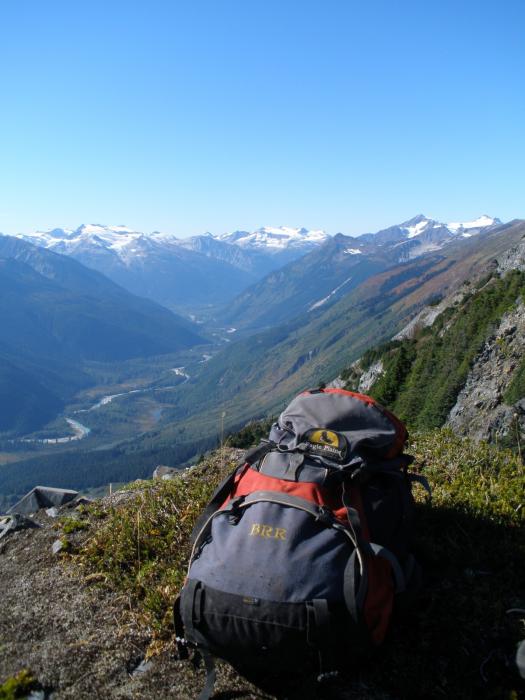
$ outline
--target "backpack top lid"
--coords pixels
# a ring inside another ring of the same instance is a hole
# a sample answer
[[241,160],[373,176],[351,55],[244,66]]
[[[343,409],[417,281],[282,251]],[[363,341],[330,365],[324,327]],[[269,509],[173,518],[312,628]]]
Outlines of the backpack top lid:
[[340,389],[316,389],[302,393],[293,400],[281,414],[277,422],[272,427],[269,438],[282,448],[292,450],[302,443],[307,442],[313,452],[337,462],[345,462],[356,456],[364,458],[392,459],[400,455],[408,436],[406,428],[399,419],[369,396]]

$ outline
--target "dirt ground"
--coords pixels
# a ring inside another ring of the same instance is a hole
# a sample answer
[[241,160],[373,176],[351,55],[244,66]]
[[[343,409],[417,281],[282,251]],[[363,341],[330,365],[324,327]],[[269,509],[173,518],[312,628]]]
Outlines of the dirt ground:
[[[129,608],[127,600],[81,580],[70,563],[63,556],[52,553],[52,545],[60,533],[54,526],[56,521],[41,511],[32,518],[40,527],[10,533],[0,541],[0,569],[2,588],[0,599],[0,684],[23,669],[28,669],[46,691],[45,700],[113,700],[158,699],[195,700],[204,686],[204,671],[194,669],[191,663],[179,661],[168,653],[155,657],[143,672],[137,670],[144,658],[149,639],[148,630],[138,626],[127,612]],[[268,700],[272,698],[247,682],[225,664],[220,664],[213,700],[244,699]],[[366,688],[356,684],[353,688],[340,688],[321,696],[354,699],[372,697]],[[374,694],[375,699],[389,700],[385,696]],[[317,692],[312,689],[312,697],[318,697]],[[305,700],[309,692],[300,696]]]
[[[47,691],[46,697],[55,700],[166,698],[182,700],[197,698],[204,681],[204,671],[196,671],[189,662],[180,662],[166,654],[155,658],[143,673],[135,671],[143,660],[149,640],[148,629],[139,629],[126,613],[127,601],[118,596],[81,582],[70,566],[50,550],[59,533],[53,527],[55,521],[41,512],[33,518],[42,527],[10,533],[0,541],[0,567],[2,590],[0,598],[0,684],[26,667]],[[237,698],[267,698],[230,670],[223,666],[219,670],[216,694],[225,699],[224,691],[234,691]]]

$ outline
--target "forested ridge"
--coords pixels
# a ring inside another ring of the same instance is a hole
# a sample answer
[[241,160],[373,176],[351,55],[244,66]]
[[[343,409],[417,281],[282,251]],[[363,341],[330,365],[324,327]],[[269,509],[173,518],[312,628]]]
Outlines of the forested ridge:
[[[484,277],[465,294],[462,299],[444,310],[430,326],[416,327],[411,337],[387,342],[365,352],[359,362],[346,369],[341,376],[347,388],[357,390],[362,373],[378,362],[382,363],[380,375],[367,392],[393,411],[413,429],[431,429],[443,425],[461,390],[465,384],[470,368],[486,341],[495,330],[503,315],[514,307],[520,299],[525,299],[525,272],[514,270],[501,278],[495,273]],[[503,399],[510,404],[525,396],[525,360],[521,364],[514,373]]]

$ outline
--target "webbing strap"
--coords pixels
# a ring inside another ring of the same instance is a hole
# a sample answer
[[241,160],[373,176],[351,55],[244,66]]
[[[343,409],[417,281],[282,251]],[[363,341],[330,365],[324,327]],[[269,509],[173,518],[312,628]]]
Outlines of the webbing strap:
[[173,616],[177,647],[180,661],[188,658],[189,654],[188,653],[186,641],[184,637],[184,625],[182,620],[180,608],[181,606],[181,596],[178,595],[174,603],[173,610]]
[[201,621],[203,590],[201,582],[196,579],[189,579],[185,585],[181,597],[181,615],[188,633],[187,637],[190,642],[198,645],[199,649],[206,645],[206,639],[198,628]]
[[410,481],[421,484],[429,496],[429,499],[432,499],[432,490],[428,481],[423,475],[410,473],[408,477]]
[[212,694],[216,680],[216,668],[214,659],[208,651],[201,648],[201,653],[204,660],[206,672],[206,683],[197,700],[209,700]]
[[356,540],[360,548],[363,553],[371,553],[370,547],[368,542],[363,535],[361,521],[359,513],[348,501],[347,483],[343,480],[342,487],[342,502],[345,507],[348,520],[355,534]]
[[252,465],[270,451],[276,447],[275,443],[269,441],[267,442],[261,442],[257,447],[253,448],[246,453],[244,459],[239,462],[231,473],[227,475],[223,481],[218,486],[212,496],[208,504],[197,520],[190,537],[190,543],[193,544],[204,525],[210,517],[221,505],[231,493],[237,474],[247,465]]
[[356,569],[357,553],[355,549],[347,563],[344,573],[344,577],[343,592],[346,606],[353,620],[359,624],[361,619],[361,615],[368,588],[368,578],[366,566],[362,567],[360,571],[360,578],[358,588],[356,585]]
[[202,528],[209,518],[219,507],[226,499],[231,492],[237,473],[244,465],[238,464],[235,468],[219,485],[212,496],[208,504],[196,521],[190,537],[190,543],[193,544]]
[[317,651],[319,659],[319,674],[328,673],[335,670],[335,661],[333,657],[333,652],[334,636],[331,623],[331,617],[327,600],[323,599],[315,599],[306,603],[307,613],[307,641],[310,646]]
[[395,592],[400,593],[404,591],[406,587],[405,582],[405,575],[397,557],[389,550],[383,546],[371,543],[370,546],[375,555],[384,558],[390,563],[394,577],[396,587]]

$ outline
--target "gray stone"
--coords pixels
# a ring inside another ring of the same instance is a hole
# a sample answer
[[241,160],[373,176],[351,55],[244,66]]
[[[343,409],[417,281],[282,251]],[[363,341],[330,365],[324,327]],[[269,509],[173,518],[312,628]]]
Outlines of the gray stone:
[[52,546],[52,553],[56,555],[57,554],[58,554],[65,549],[65,545],[63,541],[63,540],[58,539],[56,540],[55,540]]
[[153,664],[152,661],[146,661],[144,658],[139,664],[132,672],[132,676],[140,675],[148,671],[152,668]]
[[0,520],[0,539],[10,533],[29,528],[38,528],[40,526],[32,520],[20,514],[13,514]]
[[525,414],[525,398],[517,401],[515,405],[515,409],[520,413]]
[[164,479],[165,477],[172,478],[180,472],[177,469],[163,465],[158,465],[155,469],[153,473],[153,479]]
[[[478,440],[496,441],[512,432],[525,430],[525,399],[521,399],[513,406],[505,405],[503,397],[515,374],[516,368],[520,365],[525,344],[525,304],[520,300],[513,308],[503,315],[496,333],[490,336],[473,364],[463,388],[459,394],[455,406],[451,409],[447,422],[459,434],[468,435]],[[505,342],[500,342],[503,337]]]
[[58,517],[59,513],[58,509],[56,507],[52,507],[45,510],[46,514],[47,515],[52,518],[54,518]]
[[78,495],[78,491],[41,486],[36,486],[11,508],[9,509],[8,513],[16,513],[27,514],[34,513],[41,509],[53,507],[59,507],[72,500]]
[[362,393],[367,393],[376,382],[384,373],[384,366],[382,360],[379,360],[374,363],[364,372],[360,378],[358,386],[358,391]]

